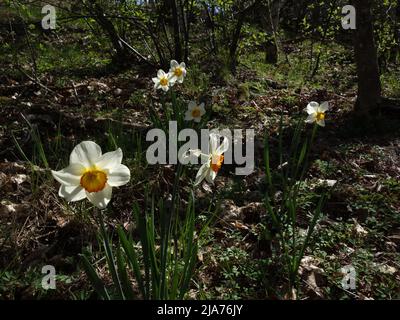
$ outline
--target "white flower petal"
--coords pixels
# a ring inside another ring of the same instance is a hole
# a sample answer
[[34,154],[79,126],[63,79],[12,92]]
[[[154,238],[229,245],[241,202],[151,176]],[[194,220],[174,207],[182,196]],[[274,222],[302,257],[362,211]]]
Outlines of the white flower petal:
[[72,202],[79,201],[86,198],[86,194],[85,189],[80,186],[71,186],[61,185],[59,189],[59,196],[65,198],[68,202]]
[[188,111],[192,111],[193,109],[197,107],[197,103],[194,101],[190,101],[188,105]]
[[323,127],[325,127],[325,120],[323,119],[318,121],[317,120],[317,124]]
[[111,171],[109,173],[107,177],[107,182],[110,186],[114,187],[118,187],[124,185],[128,183],[130,179],[130,171],[128,167],[122,164],[117,167],[116,167]]
[[201,183],[202,180],[208,175],[208,171],[210,170],[208,163],[206,163],[202,165],[197,173],[195,181],[194,186],[196,186]]
[[306,111],[308,114],[312,114],[316,112],[318,107],[319,107],[319,104],[316,102],[311,102],[307,105],[306,110]]
[[186,66],[185,62],[183,62],[179,65],[184,71],[186,68]]
[[319,106],[318,110],[319,112],[323,112],[324,113],[329,110],[329,104],[328,102],[324,102]]
[[171,69],[173,69],[179,66],[178,62],[176,60],[172,60],[171,59],[170,64]]
[[157,76],[159,79],[160,79],[164,77],[165,76],[165,72],[161,69],[159,71],[158,69]]
[[208,173],[205,178],[208,183],[213,184],[215,179],[217,175],[217,173],[215,171],[211,170],[209,170]]
[[209,163],[210,157],[210,155],[202,153],[203,152],[199,149],[190,149],[192,150],[188,150],[188,152],[183,157],[183,158],[194,157],[201,157],[201,160],[203,164],[205,164]]
[[86,195],[89,201],[99,209],[103,209],[107,206],[111,199],[112,193],[112,187],[108,185],[106,185],[104,189],[102,191],[90,193],[86,191]]
[[121,163],[122,162],[123,154],[122,150],[119,148],[117,150],[103,154],[96,162],[96,167],[100,168],[101,169],[106,169],[111,170],[118,167]]
[[175,73],[170,72],[167,74],[167,78],[170,84],[170,85],[174,85],[177,79],[177,77],[173,74]]
[[90,167],[94,165],[96,161],[102,154],[102,152],[100,146],[95,143],[91,141],[83,141],[75,147],[71,153],[70,158],[70,164],[74,163],[78,163],[81,164],[86,167]]
[[75,186],[79,186],[80,182],[81,176],[85,168],[84,166],[78,163],[74,163],[72,164],[71,164],[67,167],[59,171],[54,171],[52,170],[51,172],[54,178],[60,183],[64,185]]
[[185,116],[184,120],[188,121],[193,120],[193,118],[192,114],[190,110],[189,110],[185,112]]
[[205,108],[205,104],[203,103],[202,102],[199,106],[201,114],[202,117],[206,112]]
[[197,117],[195,117],[194,120],[197,124],[198,123],[201,121],[201,116]]
[[219,136],[214,133],[211,133],[209,137],[210,147],[210,153],[213,154],[216,152],[219,142]]
[[152,81],[156,84],[158,84],[160,82],[158,78],[152,78]]
[[193,150],[189,150],[189,151],[193,156],[200,157],[198,156],[202,155],[202,153],[200,149],[195,149]]
[[315,113],[311,114],[310,114],[305,121],[307,123],[314,123],[316,121],[316,117]]
[[223,138],[223,142],[222,143],[218,148],[216,151],[217,154],[220,155],[226,152],[229,148],[229,142],[228,138],[224,136]]

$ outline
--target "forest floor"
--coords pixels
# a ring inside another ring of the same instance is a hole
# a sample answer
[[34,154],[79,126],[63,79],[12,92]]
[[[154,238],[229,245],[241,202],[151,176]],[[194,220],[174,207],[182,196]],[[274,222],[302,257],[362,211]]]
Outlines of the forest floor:
[[[266,188],[263,161],[263,140],[266,133],[274,142],[282,112],[286,142],[290,143],[290,134],[296,121],[305,114],[303,110],[309,101],[329,101],[331,108],[327,116],[327,126],[319,131],[311,156],[310,168],[300,194],[299,228],[307,230],[307,214],[319,190],[326,187],[321,181],[335,180],[336,184],[323,208],[323,216],[317,226],[312,245],[303,258],[300,270],[302,286],[298,299],[394,299],[400,297],[400,118],[384,113],[377,115],[373,125],[362,127],[355,126],[351,114],[356,95],[355,68],[351,61],[351,52],[343,47],[323,46],[320,69],[313,80],[305,80],[310,71],[308,43],[298,43],[285,47],[287,57],[274,66],[263,63],[263,52],[249,52],[243,47],[237,74],[233,76],[223,72],[215,73],[217,62],[211,62],[207,65],[188,64],[188,77],[176,92],[188,101],[196,98],[206,103],[210,127],[252,129],[256,132],[256,169],[247,177],[235,176],[233,168],[224,166],[212,188],[197,188],[196,195],[198,220],[207,218],[210,199],[218,208],[218,219],[209,227],[200,247],[196,271],[188,298],[205,299],[269,299],[286,298],[281,263],[272,255],[270,241],[259,241],[260,224],[267,214],[263,204]],[[113,150],[117,145],[124,150],[124,162],[131,169],[132,177],[129,184],[116,190],[107,211],[107,225],[111,230],[119,225],[134,229],[135,225],[131,215],[132,201],[142,203],[146,188],[167,199],[172,190],[173,166],[147,165],[145,158],[145,131],[150,128],[149,104],[159,99],[159,94],[154,92],[151,78],[157,71],[133,67],[120,71],[112,70],[107,53],[100,43],[96,44],[80,35],[69,32],[56,37],[40,35],[30,39],[31,51],[24,38],[16,45],[2,45],[0,52],[0,299],[87,299],[96,297],[81,266],[79,255],[84,247],[98,250],[92,218],[82,210],[82,203],[69,205],[57,196],[58,184],[51,176],[50,170],[63,168],[73,147],[82,140],[94,140],[106,150]],[[390,70],[382,76],[385,96],[400,98],[399,67]],[[45,291],[41,286],[41,267],[47,263],[57,268],[57,289]],[[341,267],[352,265],[357,272],[356,290],[343,290]],[[277,152],[272,142],[272,165],[277,168]],[[194,177],[196,170],[192,168],[190,176]]]

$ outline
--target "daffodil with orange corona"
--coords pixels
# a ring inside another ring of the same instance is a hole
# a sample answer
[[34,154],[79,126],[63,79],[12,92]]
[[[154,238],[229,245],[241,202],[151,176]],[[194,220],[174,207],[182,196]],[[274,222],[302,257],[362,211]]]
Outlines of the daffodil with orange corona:
[[111,199],[112,193],[112,188],[122,186],[128,183],[130,179],[130,172],[129,168],[122,164],[123,153],[120,148],[114,151],[102,154],[100,146],[91,141],[83,141],[74,148],[69,157],[69,165],[64,169],[57,171],[52,171],[52,175],[61,185],[59,189],[59,196],[63,197],[69,202],[75,202],[86,198],[98,208],[103,209],[107,206]]

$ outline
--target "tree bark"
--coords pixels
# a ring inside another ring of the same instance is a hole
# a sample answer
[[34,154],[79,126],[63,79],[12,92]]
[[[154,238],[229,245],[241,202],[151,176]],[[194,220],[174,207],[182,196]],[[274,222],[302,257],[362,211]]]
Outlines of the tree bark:
[[[237,61],[237,51],[239,44],[242,29],[245,19],[245,18],[248,13],[254,6],[257,2],[258,1],[254,1],[242,9],[239,7],[241,7],[239,4],[236,23],[233,32],[231,40],[229,47],[229,52],[230,68],[232,73],[234,74],[236,73]],[[243,7],[246,3],[242,3]]]
[[174,35],[174,43],[175,55],[174,59],[178,61],[182,61],[182,53],[181,32],[178,10],[176,0],[170,0],[170,4],[172,12],[173,25]]
[[203,3],[204,10],[206,17],[206,28],[209,35],[211,50],[213,54],[217,54],[218,50],[215,33],[215,23],[214,19],[215,9],[214,5],[212,5],[208,6],[208,4],[204,2]]
[[279,26],[280,13],[281,5],[281,0],[267,0],[264,6],[266,13],[264,16],[263,21],[265,25],[265,28],[268,38],[265,45],[265,59],[266,63],[275,64],[278,62],[278,52],[277,33]]
[[128,61],[127,57],[129,55],[127,50],[123,43],[120,41],[120,37],[115,27],[111,21],[107,17],[104,12],[103,8],[94,0],[90,1],[91,9],[95,16],[96,21],[107,35],[111,42],[117,54],[113,58],[115,64],[121,65],[125,65]]
[[358,85],[358,94],[355,109],[356,114],[362,116],[371,114],[369,113],[378,107],[381,101],[381,84],[380,80],[376,46],[375,46],[373,30],[373,21],[371,11],[372,0],[355,0],[353,1],[356,11],[356,30],[354,30],[354,40],[355,60],[357,65]]
[[243,11],[242,13],[239,13],[238,20],[237,20],[229,50],[230,67],[233,74],[237,73],[236,72],[237,60],[237,49],[239,44],[240,36],[244,20],[245,15]]

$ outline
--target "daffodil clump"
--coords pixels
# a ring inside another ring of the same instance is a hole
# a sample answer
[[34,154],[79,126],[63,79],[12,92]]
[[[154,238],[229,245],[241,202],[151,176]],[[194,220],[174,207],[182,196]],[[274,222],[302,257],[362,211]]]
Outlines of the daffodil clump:
[[[209,139],[210,143],[209,154],[203,154],[200,149],[190,151],[189,153],[202,159],[203,163],[196,176],[194,186],[199,185],[204,179],[209,183],[213,183],[223,163],[224,157],[224,153],[228,150],[229,142],[226,137],[223,138],[223,142],[219,147],[218,144],[221,137],[214,134],[210,134]],[[170,61],[170,69],[168,73],[164,72],[163,70],[159,70],[156,77],[152,79],[155,89],[161,89],[166,92],[177,83],[183,83],[187,73],[185,62],[179,63],[175,60]],[[204,103],[198,103],[195,101],[190,101],[184,116],[184,120],[199,123],[202,117],[206,114],[205,105]]]
[[[190,151],[189,153],[202,159],[203,163],[196,175],[194,186],[199,185],[204,179],[209,183],[213,183],[224,161],[224,153],[229,149],[229,140],[225,137],[223,137],[223,143],[219,146],[218,144],[221,137],[215,134],[210,134],[209,139],[209,154],[203,154],[200,149]],[[157,77],[152,79],[153,80],[155,89],[161,89],[166,92],[177,83],[183,83],[187,73],[185,62],[179,63],[175,60],[170,61],[170,69],[168,73],[166,73],[162,70],[158,71]],[[204,103],[198,103],[195,101],[190,101],[184,116],[184,120],[200,123],[202,117],[206,114],[205,105]]]
[[[74,202],[87,199],[97,208],[105,209],[111,200],[113,188],[125,185],[130,181],[130,169],[122,163],[123,153],[120,148],[103,154],[99,145],[91,141],[82,141],[71,151],[68,167],[58,171],[51,171],[53,176],[60,184],[58,195],[68,202]],[[154,234],[148,234],[149,230],[154,231],[154,220],[141,220],[139,207],[134,207],[134,212],[144,238],[148,240],[148,245],[142,247],[143,255],[160,258],[160,263],[146,265],[146,274],[159,274],[149,280],[148,288],[157,288],[161,282],[160,291],[155,293],[154,298],[169,297],[167,293],[172,278],[176,292],[170,296],[176,299],[179,290],[180,297],[184,297],[189,281],[192,276],[197,256],[197,245],[193,246],[193,237],[196,224],[194,205],[192,198],[182,224],[189,227],[180,230],[178,220],[179,214],[173,219],[161,219],[161,230],[168,230],[163,236],[160,248],[155,241],[149,241],[150,237],[154,239]],[[277,230],[284,230],[289,224],[294,233],[296,229],[296,211],[299,183],[303,178],[314,136],[318,126],[325,127],[325,114],[329,109],[328,101],[323,103],[310,102],[305,109],[308,115],[305,123],[315,123],[311,139],[306,141],[299,155],[292,156],[293,165],[289,163],[287,168],[294,168],[294,177],[285,176],[282,162],[280,173],[285,185],[282,206],[277,212],[293,212],[286,220],[276,216],[273,206],[277,205],[269,200],[275,198],[270,167],[268,144],[266,148],[266,175],[271,194],[267,198],[267,209]],[[184,157],[193,156],[201,159],[201,165],[195,177],[194,188],[204,182],[213,184],[224,163],[224,154],[231,148],[227,137],[212,133],[209,136],[209,149],[207,154],[198,149],[190,150]],[[137,267],[140,263],[136,254],[130,254],[121,260],[118,256],[124,252],[133,252],[136,244],[120,228],[118,235],[124,248],[115,255],[111,254],[112,247],[100,213],[100,237],[103,242],[110,270],[115,270],[115,262],[113,256],[117,256],[118,270],[126,268],[124,260]],[[176,83],[182,84],[187,74],[186,64],[171,60],[168,73],[158,69],[157,77],[152,78],[155,90],[169,91]],[[286,243],[293,244],[291,256],[287,256],[290,284],[295,284],[300,262],[308,245],[308,236],[302,245],[303,249],[299,251],[298,236],[288,239],[286,233],[281,233],[283,252],[288,252]],[[184,120],[199,123],[206,113],[205,104],[194,101],[189,102],[187,110],[183,113],[172,89],[171,96],[174,115],[180,124]],[[178,166],[174,191],[176,187],[178,192],[174,192],[171,200],[172,208],[168,215],[172,216],[178,213],[176,204],[179,196],[179,181],[183,170]],[[178,243],[178,239],[188,239],[183,248],[195,248],[178,252],[171,257],[169,253],[177,248],[170,248],[171,244]],[[315,213],[308,232],[310,236],[320,214],[320,204]],[[171,266],[182,265],[185,273],[183,285],[178,283],[181,271]],[[125,282],[123,287],[118,280],[118,288],[128,288],[131,284],[130,278],[126,276],[121,280]],[[295,134],[293,150],[299,150],[301,134]],[[135,277],[139,283],[143,281],[140,268],[135,268]],[[147,291],[145,286],[141,286],[143,297],[149,297],[152,293]],[[86,262],[87,273],[93,275],[93,267]],[[160,216],[167,214],[160,205]],[[120,290],[120,297],[125,298],[125,292]],[[167,253],[159,256],[156,252],[163,252]],[[166,112],[168,122],[170,113]],[[298,126],[298,131],[302,130],[302,126]],[[94,282],[99,286],[99,279]],[[169,270],[173,270],[171,278]],[[157,281],[155,286],[151,281]],[[100,290],[101,294],[107,291]]]
[[91,141],[84,141],[77,145],[70,154],[69,162],[69,166],[59,171],[52,171],[52,175],[61,185],[59,189],[59,196],[64,198],[69,202],[73,202],[82,200],[86,198],[99,209],[103,209],[107,206],[111,199],[112,193],[112,188],[122,186],[128,183],[130,179],[130,170],[125,165],[121,164],[123,155],[121,148],[114,151],[103,154],[100,146]]
[[[229,146],[228,139],[224,138],[224,141],[221,146],[216,147],[219,138],[215,135],[211,134],[209,138],[210,140],[210,150],[209,154],[204,154],[199,150],[191,150],[190,153],[195,156],[200,157],[203,159],[206,158],[206,162],[201,166],[196,176],[194,185],[197,186],[204,180],[212,184],[221,167],[224,159],[224,154]],[[185,63],[179,63],[175,60],[170,61],[170,69],[168,73],[166,73],[162,70],[158,71],[157,77],[153,79],[155,89],[161,89],[166,92],[177,83],[183,83],[184,79],[186,76],[187,72]],[[329,110],[329,106],[328,102],[323,102],[322,104],[312,101],[307,106],[305,110],[307,112],[308,116],[305,122],[308,123],[315,123],[319,126],[325,127],[325,113]],[[206,114],[204,102],[199,104],[195,101],[190,101],[184,116],[184,120],[200,123],[201,118]]]

